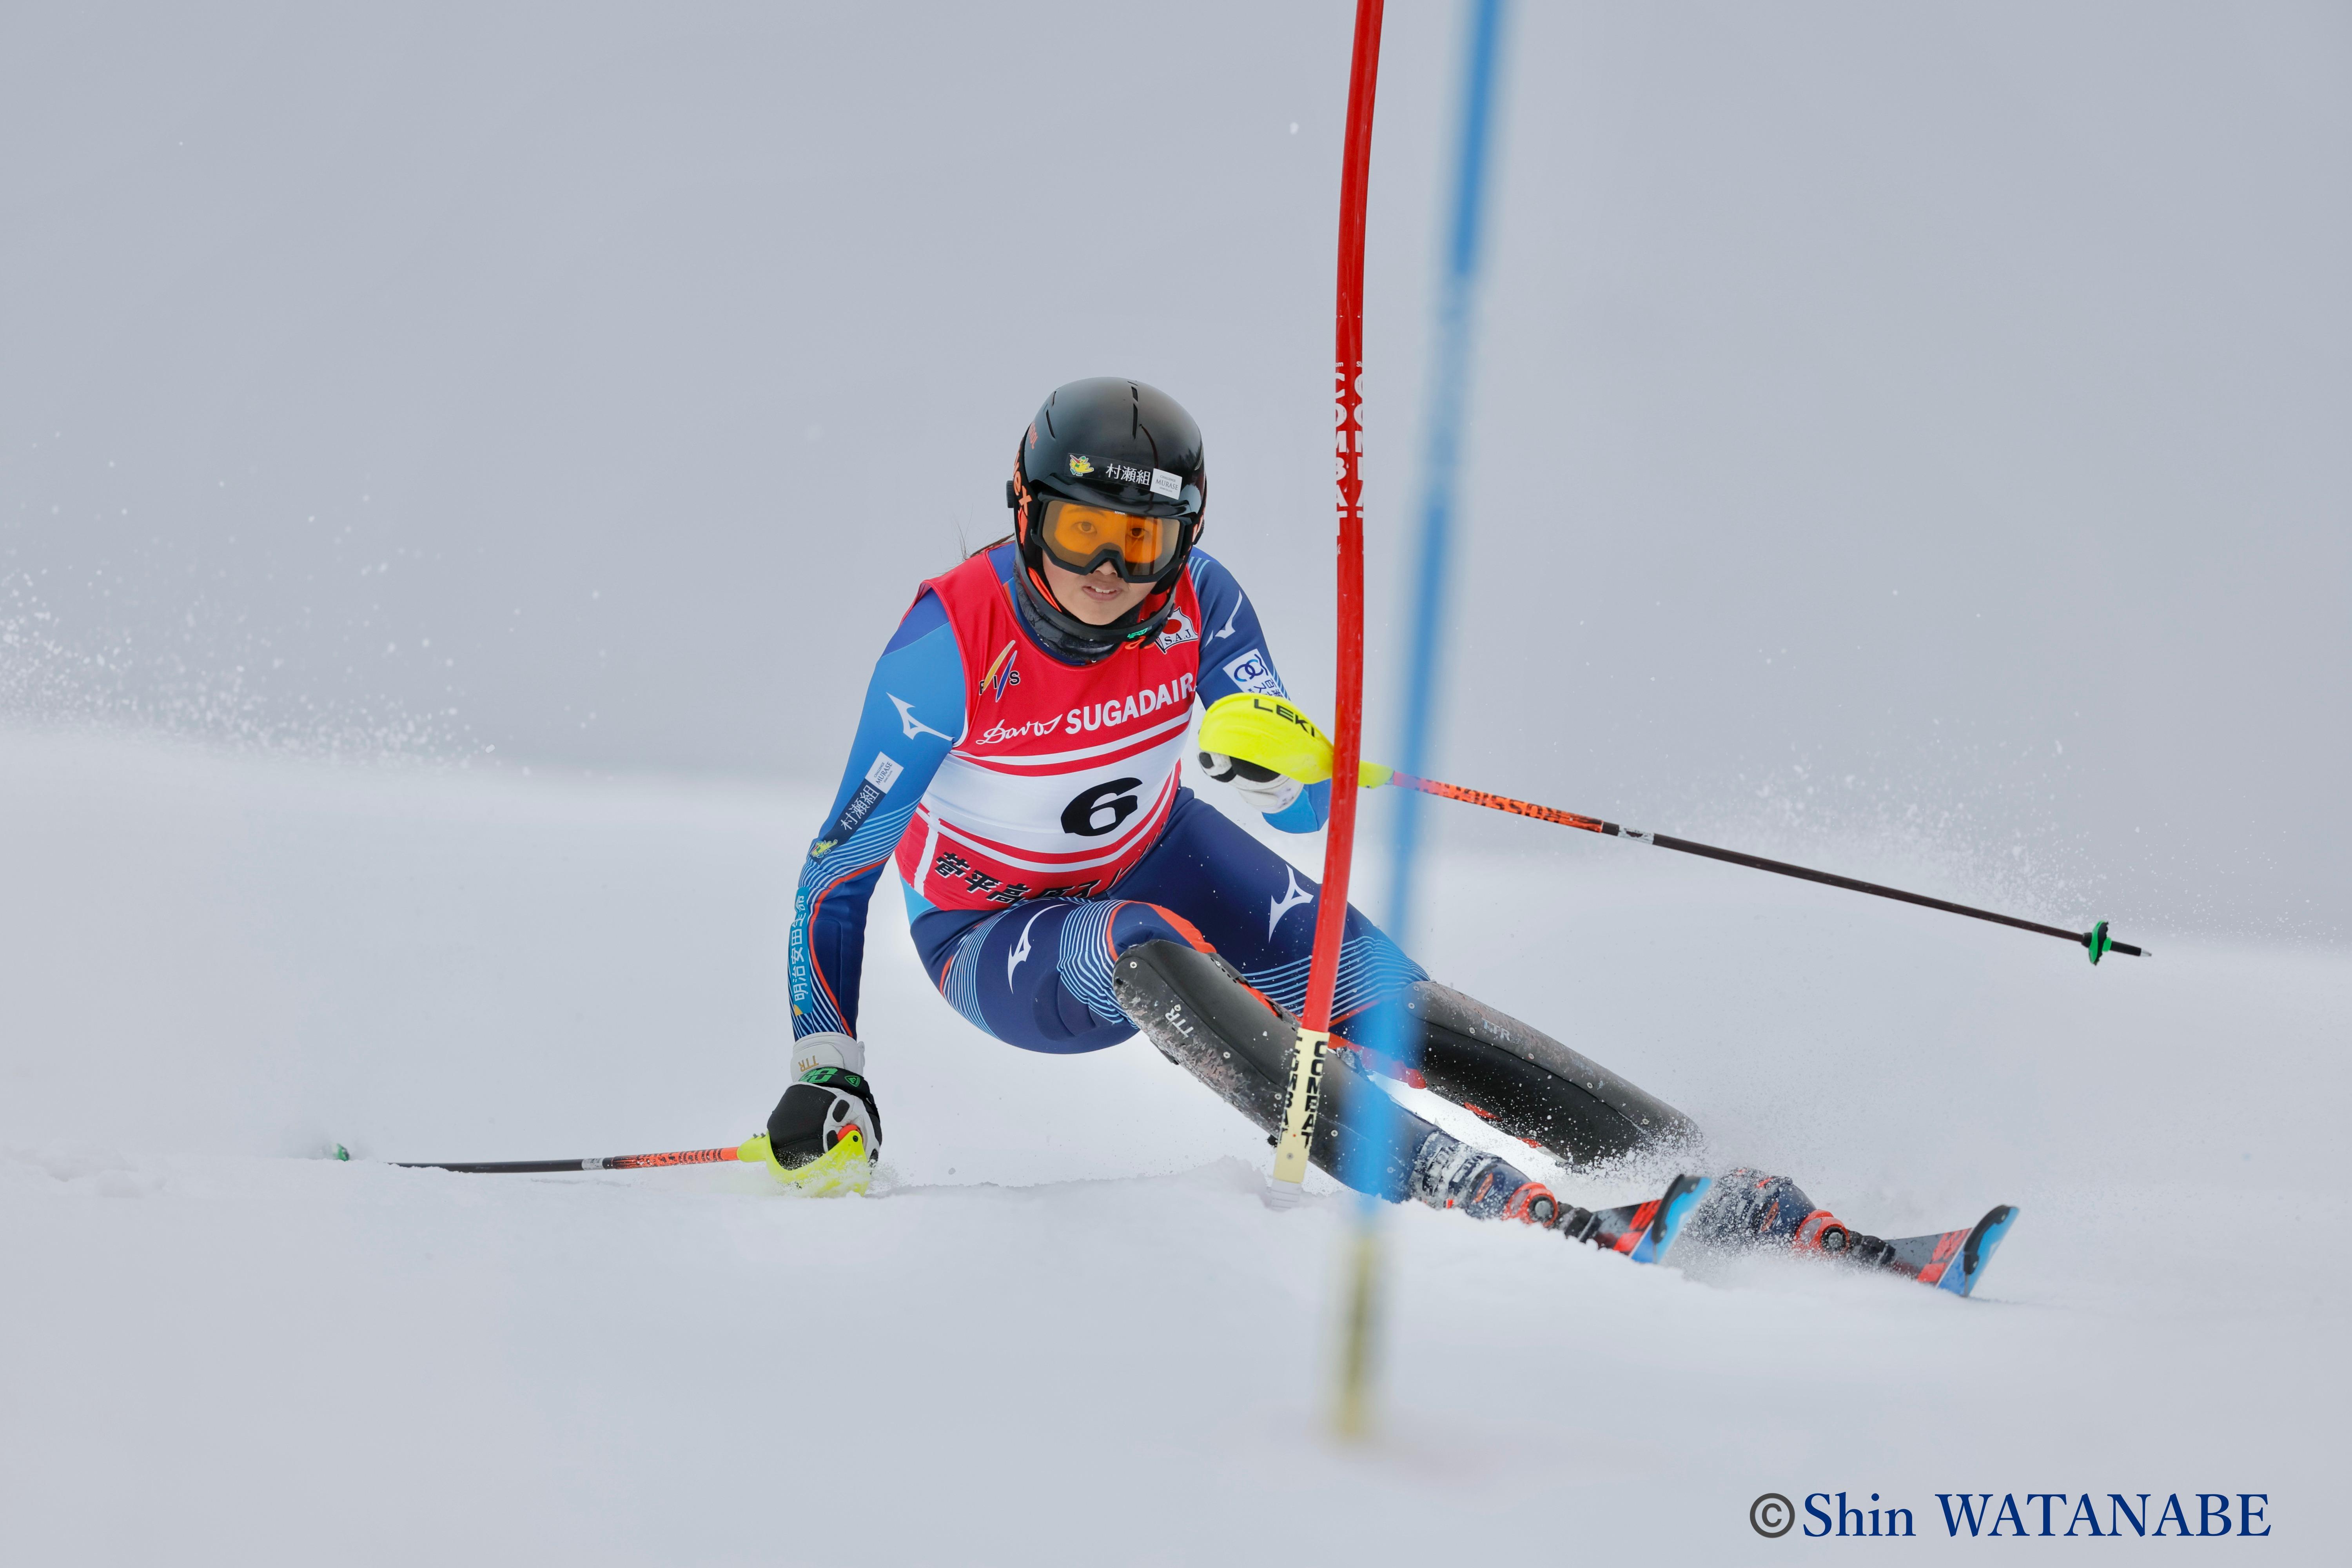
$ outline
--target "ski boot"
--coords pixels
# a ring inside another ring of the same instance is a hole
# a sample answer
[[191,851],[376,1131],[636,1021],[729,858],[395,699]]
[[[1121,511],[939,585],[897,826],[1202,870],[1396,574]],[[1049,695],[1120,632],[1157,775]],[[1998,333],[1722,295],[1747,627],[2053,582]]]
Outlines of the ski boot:
[[1513,1219],[1549,1228],[1561,1212],[1558,1199],[1544,1184],[1531,1179],[1502,1159],[1482,1152],[1442,1131],[1432,1131],[1423,1141],[1413,1160],[1408,1190],[1412,1198],[1437,1209],[1458,1208],[1474,1217]]
[[1793,1254],[1817,1256],[1860,1268],[1885,1267],[1892,1262],[1894,1248],[1888,1241],[1857,1231],[1819,1206],[1789,1178],[1740,1167],[1726,1173],[1717,1184],[1717,1195],[1698,1216],[1693,1233],[1717,1247],[1784,1245]]

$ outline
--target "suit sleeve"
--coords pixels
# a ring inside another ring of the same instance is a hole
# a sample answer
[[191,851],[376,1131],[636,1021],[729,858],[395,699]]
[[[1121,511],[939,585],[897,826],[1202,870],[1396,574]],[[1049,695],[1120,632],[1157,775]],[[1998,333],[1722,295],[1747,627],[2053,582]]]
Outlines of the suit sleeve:
[[[1239,690],[1287,698],[1288,694],[1276,668],[1254,607],[1234,575],[1212,556],[1195,549],[1189,568],[1202,614],[1201,668],[1197,693],[1203,709]],[[1286,808],[1264,816],[1269,825],[1286,833],[1311,833],[1323,826],[1328,816],[1329,784],[1320,783],[1307,786]]]
[[907,614],[875,668],[849,756],[823,832],[812,844],[802,869],[788,950],[794,1038],[831,1030],[855,1034],[868,906],[882,870],[948,752],[964,727],[964,671],[954,634],[937,598],[926,593]]

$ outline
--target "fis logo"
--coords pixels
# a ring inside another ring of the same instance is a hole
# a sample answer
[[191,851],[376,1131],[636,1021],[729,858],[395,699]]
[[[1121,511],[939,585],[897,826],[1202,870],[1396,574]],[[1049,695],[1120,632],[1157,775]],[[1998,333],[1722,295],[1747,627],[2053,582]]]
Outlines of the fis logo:
[[990,667],[981,684],[981,690],[1001,701],[1006,690],[1012,686],[1020,684],[1021,677],[1015,667],[1017,663],[1017,641],[1009,641]]

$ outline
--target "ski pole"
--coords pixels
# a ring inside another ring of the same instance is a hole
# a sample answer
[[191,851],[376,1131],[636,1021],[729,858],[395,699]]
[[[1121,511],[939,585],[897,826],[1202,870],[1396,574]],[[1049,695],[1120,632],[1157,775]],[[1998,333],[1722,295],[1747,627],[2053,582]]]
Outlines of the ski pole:
[[1635,830],[1584,815],[1365,764],[1360,776],[1367,787],[1386,782],[1423,793],[1592,832],[1949,912],[2064,940],[2084,947],[2095,966],[2107,952],[2147,957],[2149,950],[2110,939],[2105,920],[2080,932],[1876,884],[1657,833]]
[[[1374,788],[1388,784],[1487,808],[1945,911],[2064,940],[2084,948],[2094,966],[2109,952],[2147,957],[2147,949],[2111,940],[2106,921],[2096,921],[2088,931],[2077,931],[1662,834],[1627,828],[1597,817],[1410,774],[1390,766],[1357,758],[1356,775],[1360,788]],[[1332,779],[1339,773],[1334,747],[1310,719],[1284,698],[1239,691],[1218,700],[1202,719],[1198,737],[1202,767],[1216,778],[1221,758],[1258,770],[1251,778],[1271,778],[1279,773],[1307,785]]]
[[392,1162],[398,1168],[433,1169],[470,1173],[530,1173],[602,1170],[617,1170],[686,1165],[739,1160],[743,1157],[740,1145],[713,1148],[608,1157],[593,1157],[536,1161],[486,1162]]

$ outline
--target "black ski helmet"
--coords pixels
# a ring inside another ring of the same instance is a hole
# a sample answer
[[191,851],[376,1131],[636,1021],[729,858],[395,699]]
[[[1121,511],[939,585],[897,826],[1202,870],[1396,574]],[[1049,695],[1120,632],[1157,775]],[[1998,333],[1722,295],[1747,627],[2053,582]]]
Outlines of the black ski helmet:
[[[1174,605],[1174,587],[1200,535],[1205,503],[1205,466],[1202,436],[1195,421],[1175,400],[1152,386],[1127,378],[1096,377],[1067,384],[1051,393],[1021,439],[1006,500],[1015,513],[1018,593],[1034,631],[1055,653],[1087,663],[1158,635]],[[1057,498],[1143,516],[1175,520],[1180,531],[1172,560],[1150,580],[1154,590],[1135,610],[1108,626],[1095,626],[1071,615],[1055,600],[1043,577],[1044,544],[1040,530],[1047,504]]]

